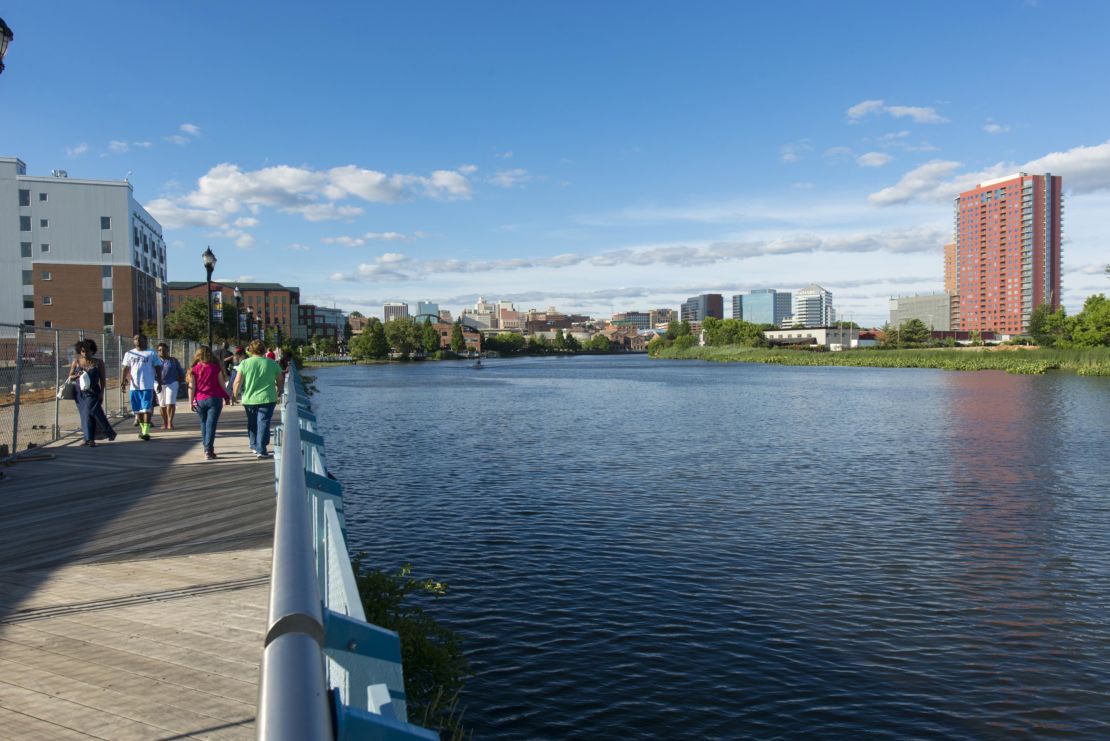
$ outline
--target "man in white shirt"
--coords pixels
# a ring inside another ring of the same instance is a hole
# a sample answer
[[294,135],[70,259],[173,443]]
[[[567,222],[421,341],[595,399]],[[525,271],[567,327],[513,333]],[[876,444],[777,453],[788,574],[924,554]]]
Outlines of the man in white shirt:
[[140,439],[149,441],[154,397],[155,393],[161,391],[161,361],[156,352],[148,349],[147,338],[142,334],[136,334],[133,338],[134,347],[125,354],[121,363],[123,371],[123,384],[131,383],[130,401],[132,409],[139,421]]

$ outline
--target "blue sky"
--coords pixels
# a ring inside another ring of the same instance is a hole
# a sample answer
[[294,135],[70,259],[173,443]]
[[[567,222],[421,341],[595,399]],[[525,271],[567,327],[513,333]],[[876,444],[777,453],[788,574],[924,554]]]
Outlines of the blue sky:
[[1099,267],[1110,260],[1110,63],[1104,49],[1110,4],[1093,2],[876,3],[434,2],[320,4],[268,3],[15,2],[1,11],[16,34],[0,84],[0,154],[21,157],[34,175],[65,168],[75,177],[132,179],[136,196],[165,226],[171,281],[204,277],[199,254],[210,244],[219,257],[217,277],[300,285],[303,300],[379,314],[383,300],[434,300],[453,311],[484,297],[593,313],[672,306],[700,292],[736,293],[763,286],[791,290],[815,281],[832,290],[838,311],[870,325],[886,320],[888,296],[942,290],[942,246],[952,231],[951,197],[964,186],[1022,169],[1065,176],[1064,304],[1073,312],[1090,293],[1110,288]]

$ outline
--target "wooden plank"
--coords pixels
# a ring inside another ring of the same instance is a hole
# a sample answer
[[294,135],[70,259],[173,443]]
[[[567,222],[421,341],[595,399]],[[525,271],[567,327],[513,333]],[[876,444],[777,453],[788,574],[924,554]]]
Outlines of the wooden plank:
[[37,718],[5,708],[0,707],[0,728],[6,738],[15,739],[22,741],[88,741],[91,736],[76,731],[48,720]]
[[[126,720],[140,722],[164,731],[161,736],[188,735],[198,731],[227,725],[227,721],[152,700],[148,694],[132,695],[86,683],[68,676],[56,674],[34,667],[18,665],[20,672],[18,686],[24,689],[64,700]],[[253,712],[236,720],[236,725],[211,734],[221,738],[249,738],[253,721]],[[5,662],[0,661],[1,672]]]
[[0,708],[22,712],[27,715],[49,720],[55,724],[97,738],[124,741],[143,741],[166,736],[165,729],[124,718],[60,698],[26,689],[0,681]]

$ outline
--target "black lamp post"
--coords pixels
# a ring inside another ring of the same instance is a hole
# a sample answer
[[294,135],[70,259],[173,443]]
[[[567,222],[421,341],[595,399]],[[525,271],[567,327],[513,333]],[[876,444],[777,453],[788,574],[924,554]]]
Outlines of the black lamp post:
[[241,342],[240,335],[242,292],[237,284],[234,289],[234,296],[236,308],[236,315],[235,319],[236,325],[236,347],[238,348]]
[[217,259],[215,255],[211,250],[210,245],[202,255],[203,260],[206,271],[207,293],[206,295],[208,327],[208,345],[211,350],[213,344],[213,338],[212,315],[213,312],[211,283],[212,275]]
[[0,17],[0,74],[4,69],[3,60],[7,52],[9,43],[13,40],[14,34],[8,25]]
[[248,307],[247,311],[248,315],[247,329],[248,339],[248,345],[249,341],[254,339],[254,312],[253,307]]

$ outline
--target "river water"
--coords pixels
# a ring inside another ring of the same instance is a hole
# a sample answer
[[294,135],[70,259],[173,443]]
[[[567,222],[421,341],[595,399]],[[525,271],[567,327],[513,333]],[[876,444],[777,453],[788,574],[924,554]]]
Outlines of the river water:
[[343,482],[352,550],[366,550],[371,563],[391,568],[410,560],[418,574],[448,581],[450,594],[429,607],[436,617],[461,633],[474,674],[463,697],[468,724],[480,739],[631,738],[1108,738],[1110,722],[1110,379],[905,369],[801,368],[585,356],[490,360],[478,371],[461,362],[352,366],[315,371],[318,409],[333,473]]

